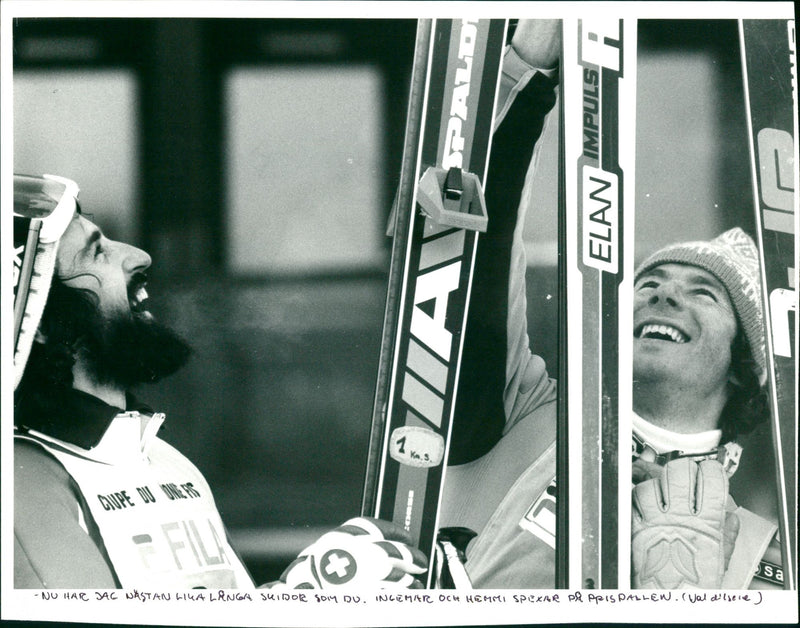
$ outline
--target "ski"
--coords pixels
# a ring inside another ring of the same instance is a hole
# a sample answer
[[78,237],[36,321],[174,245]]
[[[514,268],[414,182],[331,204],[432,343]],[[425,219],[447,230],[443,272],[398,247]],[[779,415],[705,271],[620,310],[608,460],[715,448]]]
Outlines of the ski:
[[430,44],[430,20],[419,20],[417,26],[404,144],[399,181],[389,219],[387,234],[392,237],[392,246],[376,387],[373,403],[372,418],[361,511],[362,515],[372,515],[375,511],[386,421],[388,397],[391,384],[392,362],[399,319],[398,315],[404,274],[411,212],[398,212],[398,206],[408,207],[413,202],[416,185],[417,154]]
[[635,113],[636,21],[615,19],[595,20],[580,19],[564,21],[564,118],[567,231],[568,340],[570,483],[569,492],[570,588],[616,588],[627,585],[628,562],[620,548],[629,547],[629,482],[620,479],[631,475],[623,454],[629,450],[630,434],[619,421],[631,413],[619,411],[629,406],[630,361],[620,358],[632,325],[630,315],[632,270],[634,117]]
[[[558,278],[557,345],[558,362],[557,381],[556,483],[557,490],[556,503],[556,577],[555,588],[566,589],[570,587],[570,551],[569,520],[570,488],[569,475],[570,471],[569,454],[570,433],[569,426],[569,395],[568,376],[569,372],[568,319],[567,261],[566,257],[567,245],[567,214],[565,154],[565,129],[564,80],[565,72],[561,71],[559,75],[558,106],[559,133],[558,140],[557,221],[557,247],[558,253],[557,274]],[[559,67],[563,69],[565,56],[564,23],[562,19],[561,26],[561,47]]]
[[[486,230],[487,218],[483,194],[506,29],[506,20],[436,20],[419,21],[400,185],[395,202],[391,266],[363,500],[362,514],[397,522],[409,532],[414,542],[432,561],[435,555],[439,509],[453,416],[478,232]],[[429,589],[435,574],[430,568],[426,576]]]
[[797,414],[796,397],[797,375],[797,285],[797,256],[796,243],[798,206],[797,135],[797,70],[795,28],[794,20],[739,20],[739,28],[756,221],[761,266],[766,335],[767,362],[779,509],[779,532],[782,550],[784,587],[794,591],[796,584],[797,460]]

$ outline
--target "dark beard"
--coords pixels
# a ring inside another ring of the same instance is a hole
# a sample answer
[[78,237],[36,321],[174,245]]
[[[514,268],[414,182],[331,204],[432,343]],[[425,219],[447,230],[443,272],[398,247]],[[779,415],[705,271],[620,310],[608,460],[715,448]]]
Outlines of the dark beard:
[[174,331],[152,319],[147,319],[134,315],[99,321],[88,331],[81,348],[88,368],[98,382],[120,385],[126,389],[141,383],[153,383],[175,372],[187,362],[191,352],[189,345]]
[[22,380],[15,394],[15,424],[28,425],[40,425],[43,417],[50,419],[60,416],[69,405],[69,396],[73,388],[73,370],[76,352],[82,351],[94,376],[103,382],[119,384],[127,389],[135,384],[155,381],[174,372],[186,362],[191,352],[190,347],[173,332],[152,320],[144,320],[126,313],[113,322],[104,320],[98,311],[96,299],[92,293],[65,286],[58,278],[54,278],[40,327],[47,340],[44,344],[34,342]]

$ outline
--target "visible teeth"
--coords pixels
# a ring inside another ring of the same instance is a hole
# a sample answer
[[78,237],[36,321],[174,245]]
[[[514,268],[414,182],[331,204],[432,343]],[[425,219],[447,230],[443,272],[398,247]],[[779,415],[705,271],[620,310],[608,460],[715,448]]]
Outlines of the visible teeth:
[[655,335],[666,337],[677,343],[684,343],[687,341],[687,337],[676,328],[666,325],[647,324],[641,329],[640,338],[651,337]]
[[131,301],[131,307],[135,309],[139,307],[143,302],[147,300],[149,295],[146,291],[145,287],[143,285],[138,287],[132,296]]

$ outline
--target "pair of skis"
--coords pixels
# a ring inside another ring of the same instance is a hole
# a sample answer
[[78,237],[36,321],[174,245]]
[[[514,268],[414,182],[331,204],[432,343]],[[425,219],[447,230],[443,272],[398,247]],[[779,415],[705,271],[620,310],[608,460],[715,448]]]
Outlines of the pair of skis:
[[[484,184],[505,26],[503,21],[422,20],[419,24],[401,179],[394,213],[392,261],[362,513],[399,522],[429,557],[435,556],[440,498],[452,424],[477,233],[485,227],[480,188]],[[625,588],[629,584],[630,502],[630,423],[621,409],[631,408],[631,363],[619,355],[619,337],[630,336],[633,268],[633,158],[635,147],[636,21],[613,20],[567,20],[563,21],[561,183],[562,200],[559,215],[559,285],[578,285],[566,308],[566,289],[560,295],[559,381],[557,586],[575,588]],[[796,166],[796,74],[793,21],[766,20],[741,23],[741,41],[748,105],[767,320],[770,376],[786,587],[795,587],[796,445],[796,294],[797,173]],[[567,357],[564,326],[572,348]],[[568,450],[583,452],[569,458]]]
[[[479,198],[486,172],[506,28],[505,20],[467,21],[419,21],[400,182],[392,214],[393,245],[377,386],[375,399],[362,513],[394,521],[409,531],[415,544],[434,562],[438,532],[438,516],[457,388],[462,336],[467,317],[477,234],[486,228],[480,221],[486,210],[465,210],[463,201],[449,201],[449,182],[456,170],[477,180],[473,189]],[[564,497],[567,489],[566,360],[565,334],[560,334],[559,389],[558,463],[557,486]],[[557,500],[559,528],[556,551],[562,566],[556,576],[557,587],[567,587],[566,498]],[[455,139],[461,150],[454,170],[448,151]],[[447,216],[436,205],[462,204]],[[562,302],[558,317],[566,321],[566,307]],[[433,568],[428,571],[427,584],[431,586],[435,573]],[[563,243],[566,229],[558,230]],[[565,223],[563,206],[559,221]]]
[[[467,315],[478,233],[486,230],[487,218],[483,193],[506,28],[505,20],[420,20],[418,28],[401,177],[394,210],[393,245],[384,328],[362,513],[396,522],[409,531],[416,545],[432,558],[436,552],[438,513],[456,397],[463,336]],[[435,569],[428,569],[427,584],[431,586]]]
[[[569,529],[572,550],[568,570],[571,587],[619,588],[630,582],[630,557],[619,549],[630,546],[630,459],[627,455],[632,427],[621,409],[631,408],[630,387],[619,383],[632,381],[631,359],[619,360],[619,339],[632,334],[632,304],[634,178],[636,83],[636,24],[631,20],[577,21],[577,26],[565,21],[563,67],[565,115],[565,162],[567,213],[578,220],[567,220],[567,251],[567,285],[581,285],[583,291],[569,305],[574,317],[567,322],[569,345],[570,408],[581,407],[581,421],[570,420],[569,445],[583,455],[570,458]],[[795,25],[793,20],[738,20],[741,57],[764,307],[769,391],[782,566],[768,566],[774,575],[767,579],[795,591],[797,566],[797,367],[798,361],[797,318],[798,219],[797,72]]]

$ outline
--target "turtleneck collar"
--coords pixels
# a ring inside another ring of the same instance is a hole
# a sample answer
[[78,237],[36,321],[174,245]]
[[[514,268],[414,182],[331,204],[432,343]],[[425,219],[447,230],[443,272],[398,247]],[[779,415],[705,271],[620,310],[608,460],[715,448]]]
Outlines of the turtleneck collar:
[[717,429],[691,434],[684,434],[665,429],[653,424],[634,413],[632,425],[634,434],[660,454],[678,450],[688,453],[700,453],[712,450],[719,446],[721,438],[721,430]]
[[717,429],[691,434],[677,433],[652,424],[633,412],[632,428],[633,436],[633,455],[643,460],[663,464],[677,457],[690,457],[696,460],[712,458],[720,462],[729,477],[737,470],[742,451],[742,447],[732,441],[720,446],[721,430]]

